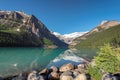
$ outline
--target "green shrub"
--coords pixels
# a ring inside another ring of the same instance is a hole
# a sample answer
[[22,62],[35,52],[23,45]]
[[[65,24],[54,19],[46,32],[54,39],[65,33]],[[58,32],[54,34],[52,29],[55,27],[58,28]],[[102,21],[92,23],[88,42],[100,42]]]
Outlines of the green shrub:
[[90,80],[101,80],[102,76],[101,72],[100,74],[100,69],[95,66],[93,67],[90,65],[88,65],[87,69],[87,73],[89,73],[92,79]]
[[113,73],[117,71],[120,67],[120,62],[119,64],[120,58],[119,60],[120,57],[116,56],[120,53],[112,47],[111,48],[110,44],[105,44],[104,46],[100,48],[100,50],[97,54],[99,55],[95,57],[95,63],[98,68],[102,69],[106,72],[110,72]]

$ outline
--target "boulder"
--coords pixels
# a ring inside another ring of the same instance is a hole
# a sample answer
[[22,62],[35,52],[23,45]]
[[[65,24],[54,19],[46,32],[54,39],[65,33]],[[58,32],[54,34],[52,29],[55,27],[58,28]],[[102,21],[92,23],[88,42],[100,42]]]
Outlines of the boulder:
[[39,80],[47,80],[45,76],[40,75],[39,78]]
[[85,68],[85,64],[81,64],[77,65],[77,67],[78,69]]
[[71,71],[65,71],[67,72],[63,72],[60,76],[60,80],[73,80],[73,75]]
[[60,77],[60,80],[73,80],[73,77],[71,76],[64,76]]
[[68,71],[64,72],[60,75],[62,76],[67,75],[72,76],[73,75],[72,71]]
[[59,80],[60,77],[58,73],[56,72],[51,72],[48,77],[48,80]]
[[118,80],[120,80],[120,73],[117,73],[112,75]]
[[81,68],[80,69],[76,69],[74,70],[80,73],[85,73],[85,69]]
[[76,70],[72,71],[74,77],[76,77],[81,73],[78,71],[74,71]]
[[51,66],[50,69],[52,72],[58,72],[59,71],[57,67],[55,66]]
[[108,74],[104,74],[102,77],[102,80],[118,80],[110,73],[106,73]]
[[87,76],[84,74],[80,74],[74,79],[77,80],[87,80]]
[[28,76],[27,80],[39,80],[39,74],[38,76],[37,71],[32,71]]
[[28,76],[27,80],[46,80],[45,76],[39,75],[37,71],[32,71]]
[[46,68],[44,69],[38,73],[41,75],[48,75],[49,73],[49,69]]
[[4,80],[1,76],[0,79],[0,80]]
[[64,65],[60,67],[60,72],[65,72],[66,71],[73,70],[74,69],[74,65],[70,63],[66,64],[64,64]]

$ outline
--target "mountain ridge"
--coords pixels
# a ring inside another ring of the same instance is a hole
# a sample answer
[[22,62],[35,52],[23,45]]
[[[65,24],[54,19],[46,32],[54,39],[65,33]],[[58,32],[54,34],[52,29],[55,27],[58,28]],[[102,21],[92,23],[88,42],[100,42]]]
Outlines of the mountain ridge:
[[67,34],[63,34],[63,35],[57,32],[52,32],[54,35],[64,42],[68,44],[69,44],[76,38],[81,36],[87,32],[88,31],[84,32],[75,32]]
[[[101,46],[105,43],[112,43],[110,44],[114,43],[112,42],[114,39],[115,38],[119,39],[119,37],[116,37],[120,35],[117,33],[120,33],[117,29],[119,29],[120,25],[120,22],[113,20],[111,20],[109,21],[104,22],[101,26],[101,24],[96,27],[95,28],[91,30],[87,33],[75,39],[70,45],[71,48],[76,47],[79,49],[85,47],[83,48],[87,47],[85,48],[90,47],[94,47],[92,46],[96,47]],[[114,36],[110,36],[113,35],[114,34]],[[116,33],[115,31],[116,29]]]
[[[52,34],[51,33],[49,29],[47,29],[47,27],[39,20],[33,15],[27,15],[26,13],[18,11],[0,11],[0,32],[3,33],[12,34],[12,36],[13,36],[17,35],[12,33],[21,33],[19,34],[20,36],[21,37],[20,40],[22,42],[24,42],[24,40],[28,41],[25,38],[25,36],[23,40],[23,37],[24,35],[20,35],[23,32],[27,33],[29,37],[28,42],[30,38],[31,39],[30,44],[34,45],[35,46],[42,46],[46,45],[49,46],[49,43],[48,43],[49,41],[51,45],[52,42],[52,44],[60,47],[66,46],[68,45],[57,38],[57,37]],[[37,42],[32,39],[33,37],[39,40],[36,40],[42,43],[38,44],[37,43],[39,42]],[[8,45],[7,45],[8,43],[7,44],[3,41],[0,41],[0,44],[4,44],[2,43],[6,44],[5,46],[10,46]],[[14,42],[17,42],[17,39],[16,39],[10,38],[16,41],[13,41],[11,45],[16,43]],[[43,41],[47,41],[48,44],[45,44],[46,42]],[[34,43],[37,45],[32,44]],[[3,37],[2,35],[1,38]],[[1,46],[2,46],[4,45],[0,45]],[[26,46],[28,45],[23,45]],[[18,46],[20,46],[19,44]],[[18,36],[17,37],[18,39]]]

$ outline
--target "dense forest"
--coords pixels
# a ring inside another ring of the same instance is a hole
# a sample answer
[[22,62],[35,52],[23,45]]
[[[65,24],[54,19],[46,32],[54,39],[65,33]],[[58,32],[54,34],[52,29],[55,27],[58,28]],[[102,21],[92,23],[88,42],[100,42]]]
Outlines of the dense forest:
[[101,31],[99,32],[95,32],[88,36],[87,35],[87,39],[83,40],[82,39],[78,39],[80,43],[79,43],[75,46],[77,49],[86,48],[97,48],[104,45],[105,43],[109,43],[114,46],[117,47],[119,47],[120,45],[120,25],[119,25],[112,27],[106,30]]

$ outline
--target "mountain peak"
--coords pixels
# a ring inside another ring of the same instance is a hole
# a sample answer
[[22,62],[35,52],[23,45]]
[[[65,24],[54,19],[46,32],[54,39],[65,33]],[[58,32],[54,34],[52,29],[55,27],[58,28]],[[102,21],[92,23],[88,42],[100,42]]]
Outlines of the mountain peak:
[[[119,36],[120,22],[113,20],[109,20],[111,21],[102,21],[101,24],[90,31],[82,36],[75,39],[70,45],[71,48],[75,48],[79,49],[86,48],[92,48],[90,47],[94,48],[93,47],[95,48],[101,46],[103,46],[104,43],[115,43],[113,42],[114,40],[115,38],[116,40],[116,36],[118,40],[118,37],[117,36]],[[119,44],[118,42],[117,44]]]
[[108,21],[104,20],[105,21],[102,21],[100,25],[97,27],[100,27],[104,29],[107,29],[113,26],[120,24],[120,22],[116,21],[117,20],[112,20]]
[[61,34],[57,32],[53,32],[53,34],[61,40],[68,44],[69,44],[76,38],[81,36],[87,32],[76,32],[68,34],[61,35]]
[[[50,30],[36,17],[33,15],[27,15],[25,12],[21,11],[6,11],[0,10],[0,30],[2,35],[0,35],[0,37],[4,38],[4,41],[6,42],[1,42],[1,39],[0,42],[0,46],[42,46],[46,45],[44,46],[55,46],[53,45],[60,47],[67,47],[67,44],[58,39],[55,35],[51,34]],[[7,38],[10,37],[10,40],[14,42],[10,42]],[[22,45],[21,42],[24,42],[24,44]],[[15,34],[19,34],[19,36],[17,35]],[[8,37],[3,37],[6,36]],[[12,37],[15,36],[17,37]],[[20,36],[22,37],[19,37]],[[1,45],[2,44],[4,45]]]
[[0,18],[15,19],[15,20],[20,19],[26,19],[31,16],[22,11],[8,11],[0,10]]
[[108,29],[112,27],[120,24],[120,22],[119,22],[115,20],[111,20],[107,21],[106,20],[102,21],[99,25],[89,32],[89,33],[93,32],[97,32],[102,31]]
[[104,20],[99,24],[102,25],[104,24],[109,21],[106,20]]

